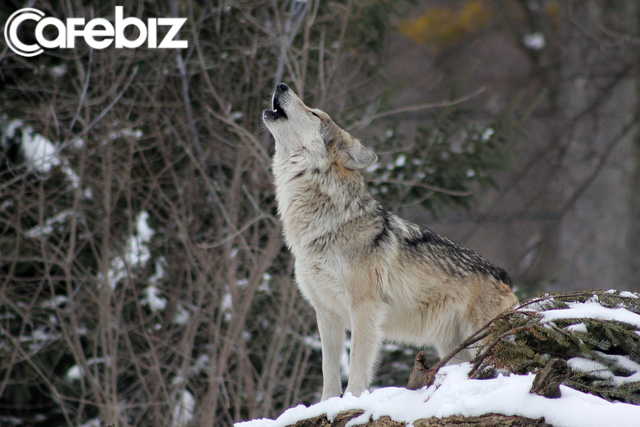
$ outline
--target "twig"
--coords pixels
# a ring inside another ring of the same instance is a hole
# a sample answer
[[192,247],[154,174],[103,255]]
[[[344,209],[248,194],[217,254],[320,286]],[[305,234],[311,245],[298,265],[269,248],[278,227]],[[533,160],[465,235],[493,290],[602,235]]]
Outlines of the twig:
[[68,142],[64,144],[60,147],[60,151],[79,140],[83,136],[90,130],[112,109],[120,100],[131,84],[138,70],[138,66],[135,66],[129,78],[125,84],[123,89],[116,96],[113,101],[102,110],[98,116],[94,119],[81,131],[76,135]]
[[207,244],[196,243],[196,247],[197,246],[202,249],[209,249],[217,247],[222,245],[233,239],[244,232],[251,226],[257,222],[263,219],[272,219],[271,215],[263,213],[252,220],[248,222],[234,233],[228,236],[222,240],[218,242]]
[[[520,312],[515,309],[505,312],[504,312],[492,319],[466,339],[448,354],[440,359],[431,369],[428,373],[428,378],[431,380],[426,383],[427,386],[430,385],[435,378],[435,375],[441,367],[445,366],[448,362],[454,358],[457,354],[471,345],[481,341],[491,334],[490,326],[496,321]],[[472,369],[472,372],[468,375],[470,376],[476,371]],[[497,342],[503,337],[501,336],[495,341]],[[486,354],[486,350],[485,352],[482,354]]]
[[87,67],[88,69],[84,80],[84,84],[75,114],[69,126],[69,133],[73,134],[73,129],[75,124],[79,117],[82,108],[84,104],[88,89],[91,76],[93,59],[93,55],[94,49],[89,49],[89,62]]
[[283,26],[282,31],[283,33],[280,42],[280,49],[276,71],[274,77],[274,86],[282,80],[286,63],[287,54],[292,43],[298,33],[302,23],[309,9],[310,2],[304,2],[304,3],[293,0],[291,3],[290,14]]
[[481,94],[486,90],[483,86],[480,89],[458,98],[448,101],[444,101],[433,103],[428,103],[408,106],[375,114],[369,117],[367,117],[349,126],[349,130],[362,127],[378,119],[382,118],[407,112],[418,111],[426,109],[451,107],[465,102]]
[[433,185],[421,183],[422,182],[415,182],[399,180],[389,179],[382,180],[374,180],[371,182],[378,184],[387,183],[391,184],[406,185],[424,188],[432,191],[454,196],[469,196],[474,193],[471,191],[461,191],[445,189],[445,188]]

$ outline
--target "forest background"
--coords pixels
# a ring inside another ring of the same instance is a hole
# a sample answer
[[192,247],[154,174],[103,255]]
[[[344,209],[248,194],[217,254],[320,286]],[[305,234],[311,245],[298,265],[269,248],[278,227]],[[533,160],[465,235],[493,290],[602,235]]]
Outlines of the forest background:
[[[543,291],[594,288],[640,290],[640,4],[633,1],[472,0],[444,1],[232,1],[188,0],[100,2],[6,1],[0,6],[0,23],[22,7],[34,7],[53,17],[113,18],[115,5],[123,5],[125,17],[187,17],[179,38],[190,41],[188,49],[91,49],[80,41],[74,49],[48,50],[32,59],[18,56],[0,41],[0,425],[227,425],[243,419],[278,416],[286,407],[317,401],[321,385],[319,342],[313,312],[298,294],[276,212],[270,167],[273,142],[259,120],[276,83],[285,81],[310,105],[322,108],[379,154],[380,161],[366,172],[373,192],[393,210],[475,250],[508,270],[521,298]],[[386,345],[375,385],[404,384],[416,350]]]

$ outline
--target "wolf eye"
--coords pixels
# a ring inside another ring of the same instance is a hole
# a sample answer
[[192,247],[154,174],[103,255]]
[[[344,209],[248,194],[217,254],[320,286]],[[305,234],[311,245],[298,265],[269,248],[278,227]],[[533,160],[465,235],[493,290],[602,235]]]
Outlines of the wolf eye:
[[316,113],[314,111],[310,111],[312,115],[316,116],[314,117],[320,118],[320,116]]

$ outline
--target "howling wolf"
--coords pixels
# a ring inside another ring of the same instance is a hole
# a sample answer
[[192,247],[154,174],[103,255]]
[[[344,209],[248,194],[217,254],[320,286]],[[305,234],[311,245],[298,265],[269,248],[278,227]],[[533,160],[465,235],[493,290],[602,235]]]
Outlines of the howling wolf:
[[[508,274],[469,249],[464,248],[424,227],[411,223],[391,213],[370,195],[361,171],[377,160],[376,154],[340,127],[323,111],[307,107],[285,83],[277,84],[272,100],[272,110],[263,111],[263,121],[275,139],[276,147],[273,163],[278,208],[286,242],[295,257],[295,274],[300,291],[315,309],[322,348],[323,391],[322,400],[342,394],[339,368],[346,328],[351,331],[350,375],[346,391],[358,396],[370,385],[380,344],[383,339],[420,346],[433,345],[441,357],[448,353],[489,320],[517,303]],[[459,354],[459,360],[467,360],[473,355],[469,351]]]

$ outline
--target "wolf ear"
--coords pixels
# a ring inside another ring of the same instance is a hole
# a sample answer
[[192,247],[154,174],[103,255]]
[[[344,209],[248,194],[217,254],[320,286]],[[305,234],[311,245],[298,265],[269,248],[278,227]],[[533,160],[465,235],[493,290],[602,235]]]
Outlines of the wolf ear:
[[364,146],[358,141],[356,139],[355,144],[344,147],[339,152],[339,156],[342,164],[349,169],[356,169],[358,170],[366,168],[377,160],[377,155],[370,149]]

